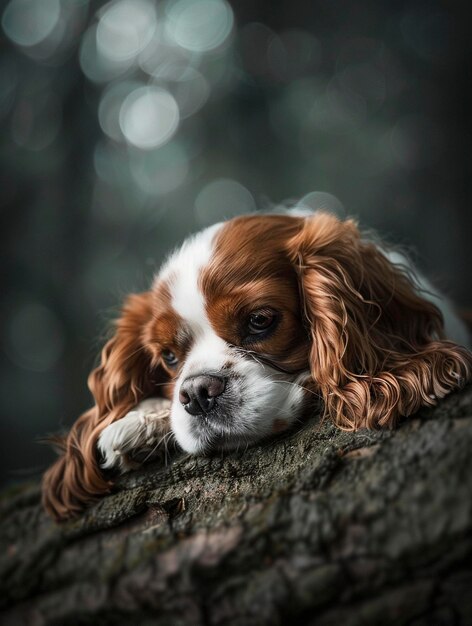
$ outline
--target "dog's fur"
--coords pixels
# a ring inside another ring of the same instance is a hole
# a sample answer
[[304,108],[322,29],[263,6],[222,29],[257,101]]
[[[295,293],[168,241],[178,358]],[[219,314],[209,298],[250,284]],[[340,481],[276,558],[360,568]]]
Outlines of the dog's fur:
[[[363,236],[353,220],[342,221],[326,213],[306,215],[251,215],[213,226],[186,241],[165,263],[149,291],[128,297],[112,338],[104,347],[100,365],[90,374],[89,383],[96,405],[77,420],[64,442],[61,456],[45,475],[43,485],[44,506],[58,520],[77,514],[84,504],[111,489],[103,468],[130,468],[129,453],[133,448],[150,446],[170,429],[182,448],[191,453],[236,448],[289,427],[309,411],[314,397],[321,400],[324,414],[342,429],[393,427],[401,416],[410,416],[421,407],[435,405],[439,399],[472,379],[472,357],[466,348],[467,332],[447,301],[441,298],[422,277],[417,281],[406,258]],[[162,406],[162,397],[171,402],[168,413]]]

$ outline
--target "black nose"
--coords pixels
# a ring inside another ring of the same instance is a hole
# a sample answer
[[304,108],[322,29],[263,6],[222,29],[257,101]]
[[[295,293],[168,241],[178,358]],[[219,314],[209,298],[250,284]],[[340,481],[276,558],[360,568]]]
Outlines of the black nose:
[[207,413],[212,410],[215,404],[215,398],[219,396],[224,392],[226,381],[222,378],[211,375],[200,375],[185,379],[180,388],[179,395],[179,400],[189,414],[194,415],[202,415]]

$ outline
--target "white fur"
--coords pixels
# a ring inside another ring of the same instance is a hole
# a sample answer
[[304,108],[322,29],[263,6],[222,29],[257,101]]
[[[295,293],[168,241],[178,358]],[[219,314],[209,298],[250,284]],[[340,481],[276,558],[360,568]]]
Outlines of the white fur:
[[169,282],[173,308],[185,321],[186,326],[192,330],[194,342],[176,384],[171,413],[171,426],[177,440],[183,449],[192,453],[200,452],[211,444],[211,433],[202,433],[197,436],[193,431],[192,424],[200,418],[188,414],[179,401],[180,386],[185,379],[205,373],[218,374],[229,362],[231,366],[230,375],[238,377],[240,394],[243,399],[243,408],[235,418],[235,425],[223,446],[228,448],[254,441],[271,433],[274,420],[284,420],[289,424],[297,418],[302,406],[303,390],[292,382],[293,376],[285,376],[274,370],[242,356],[215,333],[206,314],[204,297],[199,288],[199,274],[212,258],[214,236],[223,224],[218,224],[203,231],[186,242],[180,251],[173,254],[157,277],[157,282],[164,279]]
[[208,322],[206,317],[203,298],[198,286],[198,281],[201,270],[209,263],[212,254],[214,237],[223,224],[219,223],[207,228],[186,240],[181,247],[171,255],[155,279],[155,284],[163,280],[169,282],[171,291],[173,308],[183,319],[198,330],[203,326],[208,326]]
[[[201,319],[192,318],[194,331],[199,337],[187,357],[175,388],[171,414],[171,426],[178,442],[185,451],[193,453],[198,452],[202,447],[202,442],[197,441],[190,433],[192,420],[199,419],[188,414],[179,401],[179,392],[182,382],[187,378],[208,372],[219,372],[230,357],[228,346],[212,329],[205,314]],[[203,299],[200,293],[198,298]]]
[[[242,357],[233,356],[232,374],[239,376],[238,384],[243,404],[240,410],[234,414],[234,423],[228,431],[227,438],[218,441],[218,448],[232,449],[246,446],[272,434],[275,421],[285,422],[287,427],[300,417],[304,404],[304,393],[301,382],[308,377],[309,371],[296,378],[284,375],[270,367]],[[211,446],[214,441],[210,432],[203,432],[197,435],[192,432],[192,422],[199,418],[188,414],[178,401],[178,393],[176,389],[171,415],[171,426],[177,440],[183,449],[191,453],[203,452]]]
[[[216,434],[211,431],[211,423],[207,429],[197,429],[199,417],[188,414],[178,399],[180,387],[184,379],[203,374],[218,374],[224,372],[237,400],[231,414],[233,419],[225,434],[218,439],[218,448],[232,448],[254,442],[272,433],[275,421],[282,421],[289,425],[299,418],[303,407],[305,395],[302,384],[310,372],[295,376],[283,374],[257,360],[257,354],[252,359],[242,350],[229,345],[215,333],[206,314],[204,297],[199,287],[200,272],[212,258],[214,237],[223,224],[217,224],[190,238],[171,255],[155,279],[155,286],[164,279],[169,285],[173,307],[191,331],[194,341],[176,383],[170,418],[172,431],[183,449],[191,453],[205,452],[215,441]],[[104,457],[103,467],[119,466],[126,469],[125,455],[134,447],[142,445],[152,437],[152,430],[157,418],[155,398],[141,403],[123,418],[107,427],[100,436],[98,446]],[[468,339],[466,327],[455,314],[450,303],[420,274],[413,268],[408,258],[396,252],[382,251],[392,263],[405,265],[417,277],[421,295],[435,303],[443,313],[447,335],[459,344],[467,345]],[[310,216],[311,211],[293,209],[287,212],[293,215]]]
[[[206,314],[204,297],[199,288],[199,278],[202,268],[208,264],[212,255],[214,237],[223,224],[216,224],[187,240],[182,247],[171,255],[155,279],[155,285],[164,280],[169,284],[172,306],[191,331],[194,341],[175,386],[170,417],[172,431],[181,447],[188,452],[195,453],[205,450],[211,442],[209,433],[196,436],[191,425],[199,418],[187,413],[179,400],[180,386],[186,378],[209,372],[217,373],[231,365],[230,374],[237,377],[244,406],[236,418],[224,447],[230,448],[254,442],[271,433],[275,420],[284,421],[289,425],[298,418],[303,406],[303,391],[292,376],[282,374],[274,369],[243,356],[215,333]],[[106,428],[100,436],[98,446],[105,460],[101,466],[105,468],[116,466],[127,470],[126,455],[133,447],[145,444],[152,431],[154,405],[152,400],[145,400],[124,417]]]
[[132,468],[127,459],[128,453],[144,446],[152,446],[155,442],[156,433],[161,431],[157,424],[159,420],[167,419],[170,406],[170,402],[161,398],[150,398],[141,402],[121,419],[114,422],[102,431],[97,444],[98,448],[104,459],[100,466],[105,469],[117,467],[124,471]]

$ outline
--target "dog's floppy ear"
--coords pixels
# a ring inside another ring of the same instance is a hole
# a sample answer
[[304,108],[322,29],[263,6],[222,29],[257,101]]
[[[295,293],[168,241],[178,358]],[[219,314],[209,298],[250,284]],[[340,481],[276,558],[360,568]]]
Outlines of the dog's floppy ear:
[[299,276],[302,303],[312,339],[310,365],[312,378],[324,401],[325,411],[340,428],[351,430],[363,427],[393,426],[399,416],[408,416],[424,405],[431,406],[440,398],[471,380],[472,364],[471,354],[464,348],[443,339],[443,322],[440,310],[417,293],[406,269],[392,264],[374,243],[363,241],[353,220],[342,222],[330,214],[319,213],[305,220],[299,233],[288,242],[288,252]]
[[96,404],[75,422],[67,436],[61,440],[56,439],[55,443],[62,453],[58,460],[46,472],[42,482],[43,503],[49,514],[59,521],[75,515],[89,502],[110,489],[111,483],[102,475],[97,458],[96,445],[99,435],[105,427],[122,417],[147,395],[158,395],[165,378],[163,371],[154,361],[153,356],[146,347],[146,333],[152,318],[152,292],[130,295],[124,305],[121,316],[117,321],[114,335],[106,344],[102,351],[100,365],[90,373],[88,383]]

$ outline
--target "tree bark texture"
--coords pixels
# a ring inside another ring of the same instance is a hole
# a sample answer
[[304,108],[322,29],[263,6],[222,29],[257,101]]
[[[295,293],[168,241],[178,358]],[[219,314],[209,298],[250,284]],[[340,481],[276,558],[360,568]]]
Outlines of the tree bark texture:
[[311,421],[298,432],[246,450],[212,457],[177,456],[168,465],[151,464],[124,477],[113,494],[105,497],[78,519],[59,526],[50,521],[40,508],[38,485],[26,485],[2,497],[0,596],[2,625],[92,625],[245,626],[303,624],[319,626],[397,624],[420,626],[472,625],[472,387],[446,398],[434,410],[422,412],[392,431],[341,432],[327,422]]

